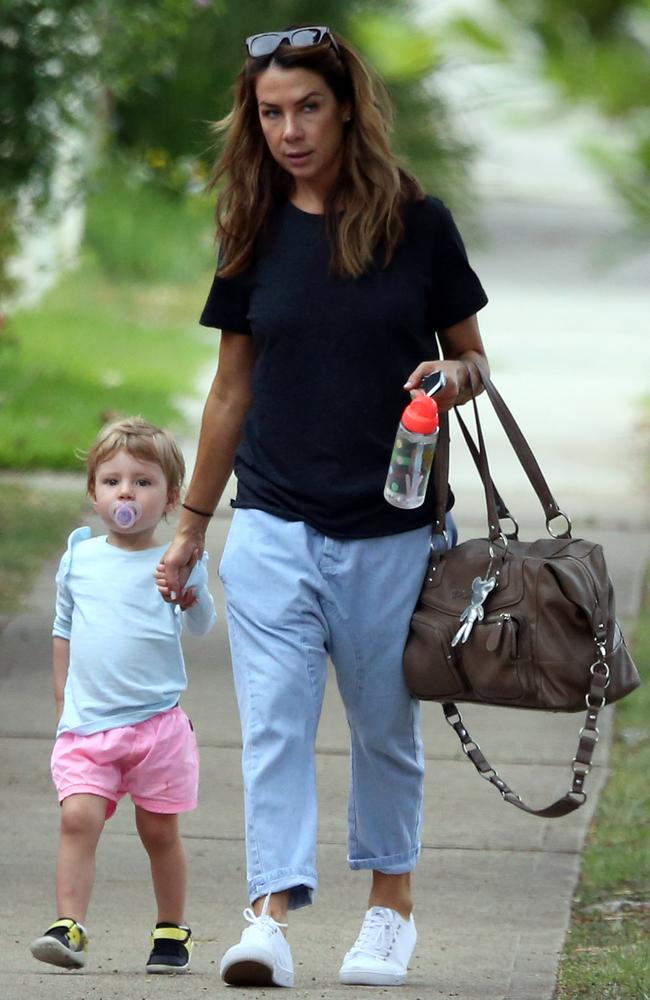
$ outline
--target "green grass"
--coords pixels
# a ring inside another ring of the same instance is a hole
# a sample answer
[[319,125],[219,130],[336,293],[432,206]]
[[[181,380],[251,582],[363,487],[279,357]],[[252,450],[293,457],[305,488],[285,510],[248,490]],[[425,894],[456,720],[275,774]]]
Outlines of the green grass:
[[75,452],[88,448],[103,422],[116,416],[136,414],[178,431],[183,425],[178,399],[192,394],[199,369],[217,356],[216,334],[198,327],[198,316],[209,288],[214,262],[212,209],[206,199],[179,196],[143,180],[142,167],[112,158],[93,179],[87,203],[87,227],[80,268],[62,275],[54,289],[34,308],[16,313],[0,331],[0,467],[21,470],[37,468],[62,469],[78,468]]
[[46,468],[57,469],[79,468],[74,452],[88,447],[102,423],[116,415],[139,414],[156,423],[178,429],[183,421],[177,398],[192,395],[198,369],[217,354],[217,337],[199,327],[196,320],[209,286],[210,275],[207,270],[190,284],[140,284],[108,278],[92,259],[86,258],[79,270],[65,275],[37,308],[14,315],[6,335],[0,339],[0,467],[18,469]]
[[0,618],[20,609],[29,596],[31,585],[44,560],[64,551],[67,535],[78,522],[84,501],[83,491],[66,492],[38,490],[22,484],[2,482],[0,486],[0,507],[2,514],[0,525]]
[[635,631],[634,653],[642,679],[642,686],[617,706],[614,741],[610,760],[611,776],[601,796],[583,855],[581,879],[573,905],[571,924],[560,966],[556,996],[557,1000],[650,1000],[650,779],[650,580],[645,603]]

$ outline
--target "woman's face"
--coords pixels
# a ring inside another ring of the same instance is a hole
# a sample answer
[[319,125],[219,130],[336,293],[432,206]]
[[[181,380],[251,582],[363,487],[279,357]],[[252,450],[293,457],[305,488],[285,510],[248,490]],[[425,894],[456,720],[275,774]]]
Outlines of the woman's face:
[[335,181],[339,170],[343,138],[344,122],[349,119],[349,106],[340,104],[322,76],[304,68],[284,69],[272,63],[256,80],[256,94],[260,123],[269,150],[275,161],[293,177],[297,188],[305,183],[326,194]]

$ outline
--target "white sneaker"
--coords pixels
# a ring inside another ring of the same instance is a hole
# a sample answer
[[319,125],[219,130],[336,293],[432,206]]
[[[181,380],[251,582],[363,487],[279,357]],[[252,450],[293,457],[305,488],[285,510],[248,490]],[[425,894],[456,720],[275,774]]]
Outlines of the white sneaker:
[[416,944],[417,935],[413,917],[407,921],[397,912],[389,908],[374,906],[367,911],[357,940],[345,957],[339,972],[339,979],[342,984],[388,986],[401,985],[405,981],[409,962]]
[[246,908],[243,912],[244,918],[251,924],[242,933],[240,943],[231,947],[223,956],[220,967],[220,974],[225,984],[237,986],[269,986],[292,987],[294,982],[293,962],[289,945],[281,928],[288,926],[277,922],[267,914],[271,895],[267,895],[261,914],[257,916],[251,908]]

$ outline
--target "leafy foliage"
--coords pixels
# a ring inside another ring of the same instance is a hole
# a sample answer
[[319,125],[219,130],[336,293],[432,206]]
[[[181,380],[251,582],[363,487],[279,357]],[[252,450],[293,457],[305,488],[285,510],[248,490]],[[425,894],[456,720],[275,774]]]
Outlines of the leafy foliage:
[[73,0],[0,0],[0,292],[11,289],[4,267],[15,246],[15,213],[21,190],[28,187],[32,204],[40,210],[50,202],[54,171],[60,156],[62,137],[69,126],[88,130],[104,99],[110,108],[110,95],[124,93],[137,79],[161,70],[168,63],[171,47],[191,15],[191,5],[183,0]]
[[42,199],[47,196],[48,184],[56,154],[56,139],[63,123],[77,116],[84,78],[89,75],[98,43],[91,33],[91,23],[80,0],[61,0],[55,4],[37,0],[3,0],[0,30],[0,126],[3,132],[0,147],[0,192],[6,196],[14,193],[19,186],[29,181],[36,186]]
[[117,141],[148,159],[162,151],[173,165],[179,157],[194,156],[206,166],[214,157],[209,123],[225,115],[231,106],[233,81],[244,59],[243,41],[246,35],[298,23],[327,24],[349,37],[377,68],[391,88],[396,106],[396,144],[425,184],[457,205],[467,193],[465,166],[470,150],[455,139],[446,109],[429,78],[441,60],[431,37],[411,24],[398,0],[343,2],[339,0],[278,0],[262,6],[254,0],[205,1],[195,7],[169,63],[160,71],[138,80],[116,101],[114,121]]
[[90,64],[94,46],[88,42],[87,23],[79,0],[61,0],[57,5],[35,0],[2,0],[0,27],[0,292],[10,290],[11,285],[2,267],[15,248],[14,216],[21,186],[30,183],[34,202],[42,206],[47,202],[52,173],[56,159],[56,138],[64,124],[78,111],[79,103],[77,97],[84,74]]
[[611,124],[606,145],[602,141],[590,143],[588,152],[596,166],[607,174],[611,183],[641,222],[650,225],[650,3],[645,0],[495,0],[491,12],[478,19],[456,18],[455,29],[489,56],[507,59],[522,43],[522,34],[538,54],[540,70],[554,85],[566,103],[589,105]]
[[209,123],[229,111],[232,82],[243,61],[243,40],[248,34],[296,23],[325,23],[349,35],[380,69],[394,91],[398,112],[396,142],[424,183],[456,204],[463,199],[467,149],[455,140],[443,101],[423,79],[439,62],[431,39],[412,25],[399,0],[273,0],[264,6],[253,0],[0,0],[0,293],[3,289],[3,265],[12,249],[12,222],[20,189],[28,185],[33,202],[47,205],[63,132],[71,123],[85,131],[96,129],[99,121],[107,143],[132,152],[141,161],[145,176],[178,193],[200,188],[213,154]]
[[0,126],[3,132],[0,147],[0,193],[12,193],[26,182],[36,186],[38,194],[45,199],[63,125],[84,122],[83,113],[96,105],[103,89],[119,95],[170,65],[174,43],[192,16],[192,5],[184,0],[89,0],[0,0]]

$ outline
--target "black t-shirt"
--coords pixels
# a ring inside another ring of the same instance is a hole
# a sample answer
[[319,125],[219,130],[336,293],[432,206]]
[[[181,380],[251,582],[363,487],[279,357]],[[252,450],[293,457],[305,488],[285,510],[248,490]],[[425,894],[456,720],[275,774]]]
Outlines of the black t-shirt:
[[252,402],[234,465],[239,487],[233,506],[261,509],[287,520],[302,520],[331,537],[358,538],[394,534],[431,523],[434,503],[432,481],[423,506],[414,510],[397,509],[386,502],[382,493],[399,416],[411,398],[401,386],[419,362],[440,357],[434,333],[466,319],[484,306],[488,299],[467,259],[462,240],[448,210],[439,200],[428,197],[405,208],[405,236],[385,269],[378,250],[376,266],[358,279],[331,275],[325,217],[302,212],[287,201],[273,210],[267,235],[254,263],[247,271],[227,280],[216,276],[200,320],[203,325],[253,336],[256,349]]

